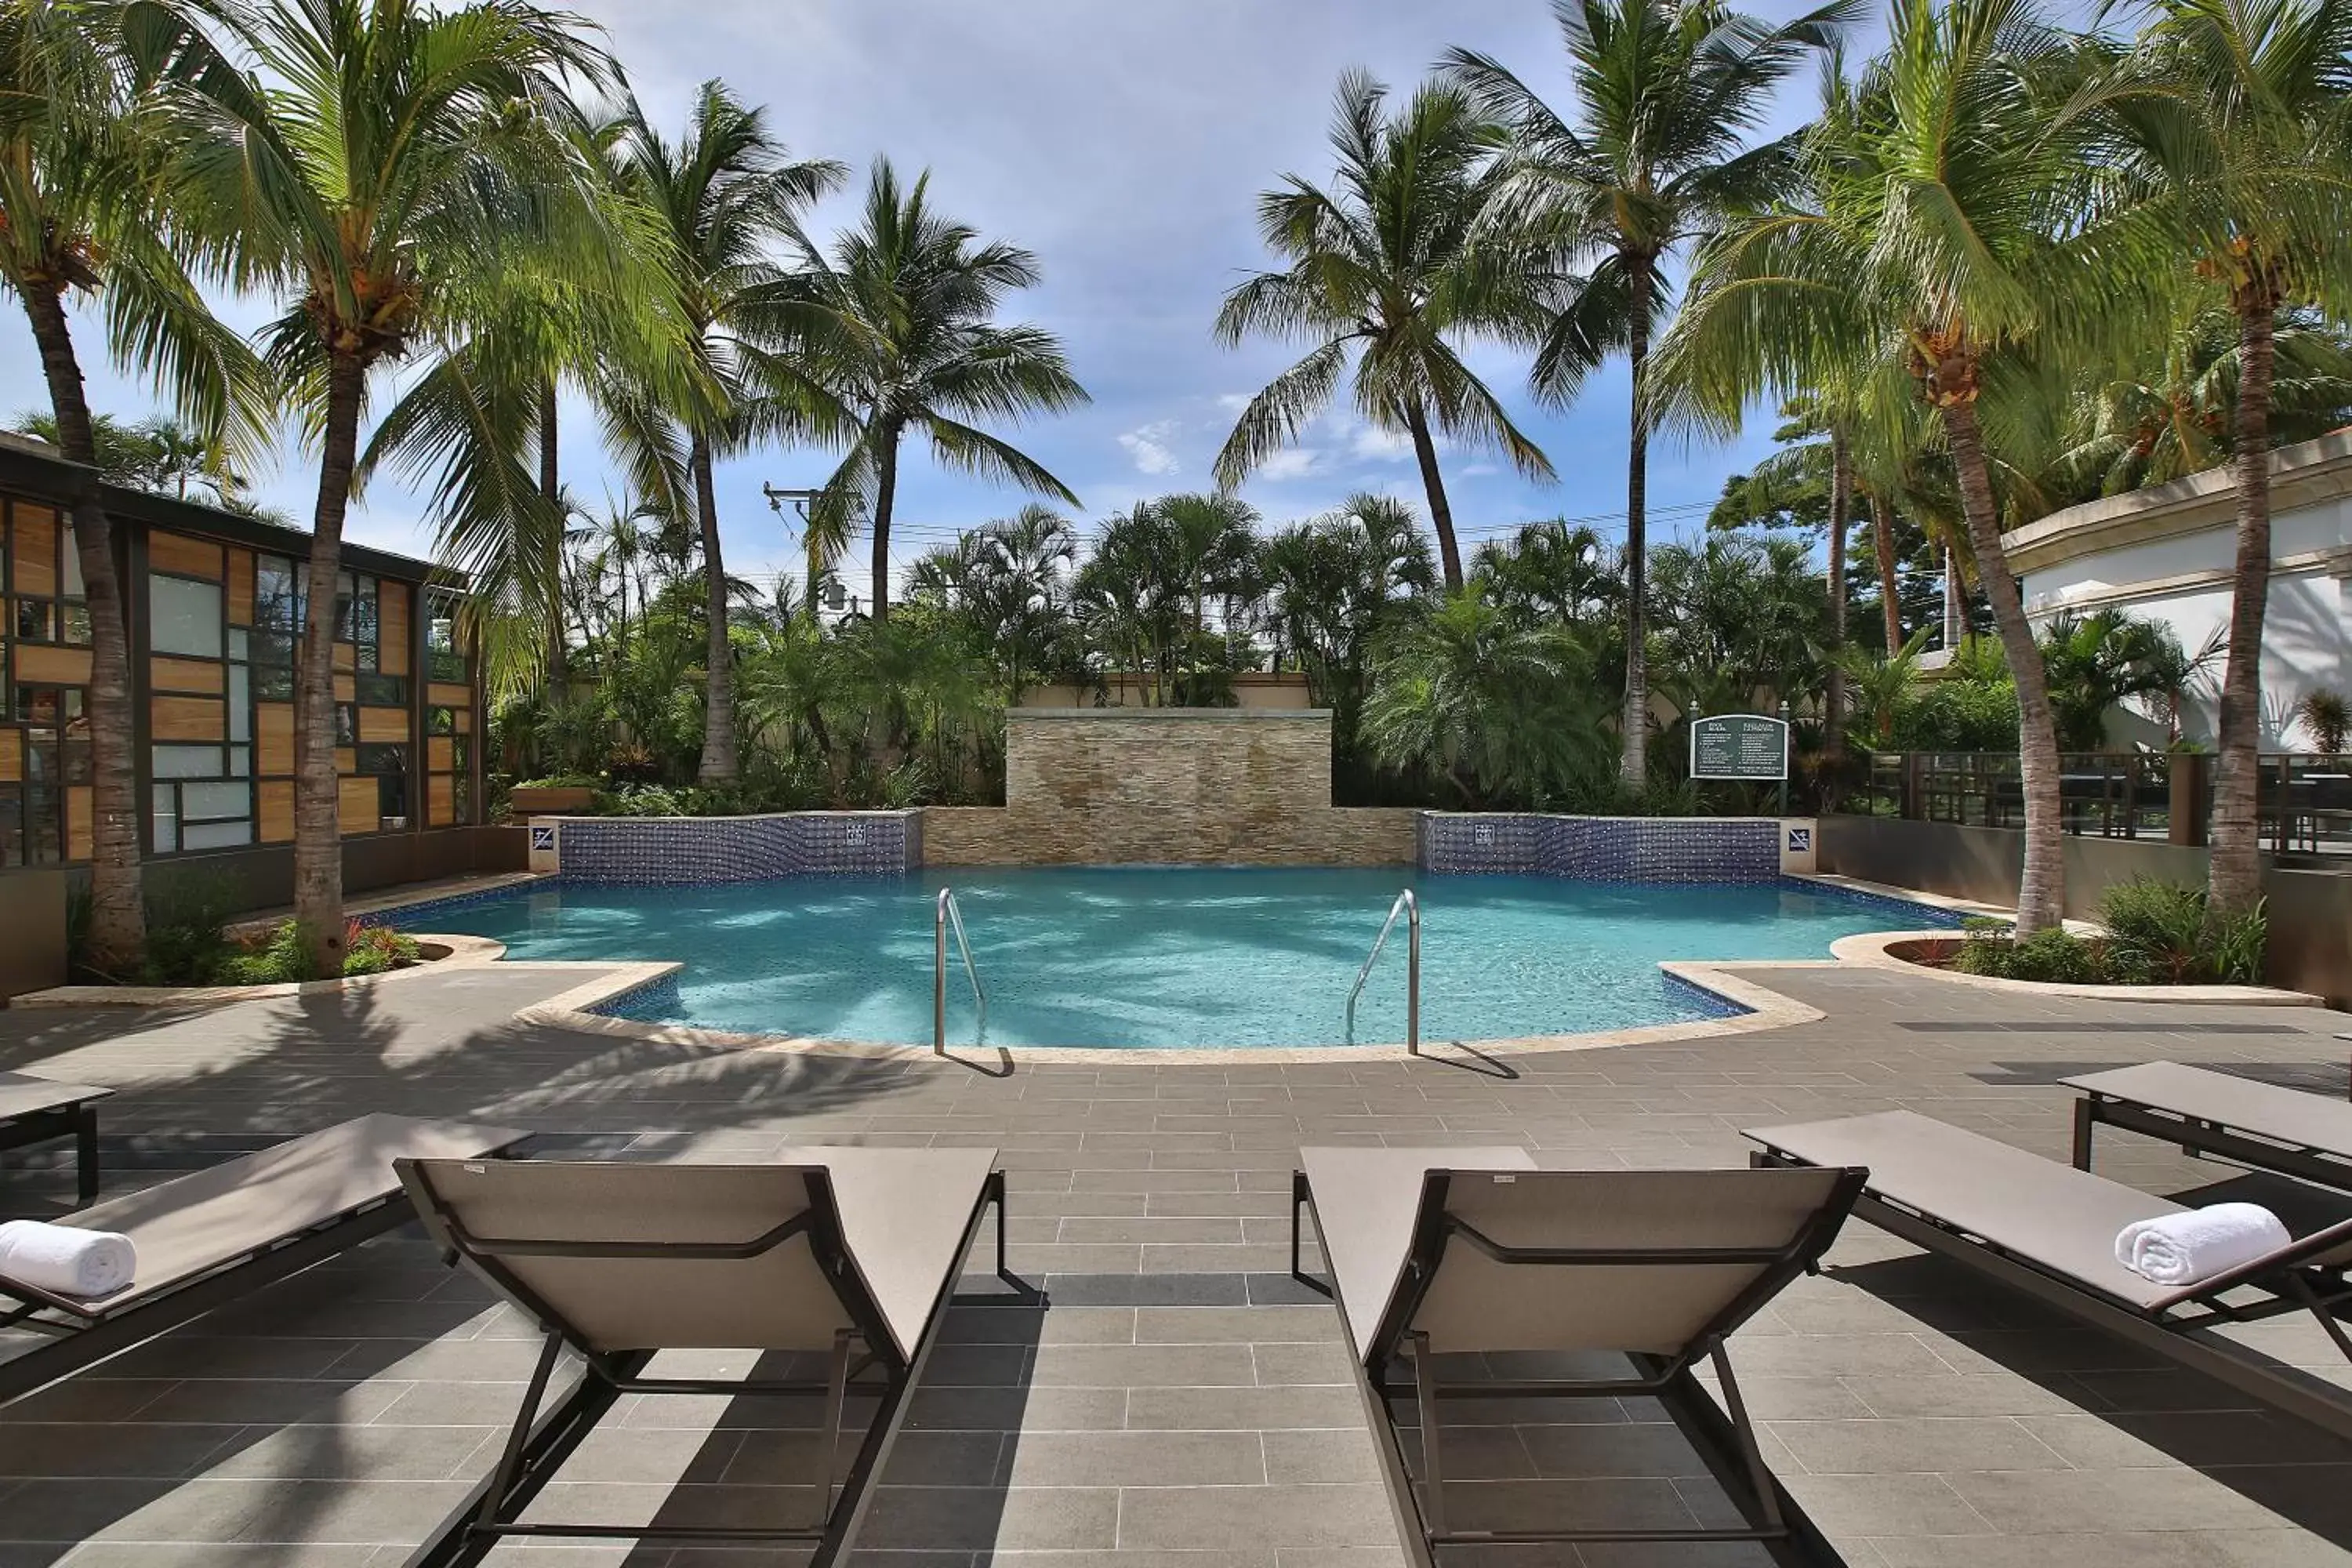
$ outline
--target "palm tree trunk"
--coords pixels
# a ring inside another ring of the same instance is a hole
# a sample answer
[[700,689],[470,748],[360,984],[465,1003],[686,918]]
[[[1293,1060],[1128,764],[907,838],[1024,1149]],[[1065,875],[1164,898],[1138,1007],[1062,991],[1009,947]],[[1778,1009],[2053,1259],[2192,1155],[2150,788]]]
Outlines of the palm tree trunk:
[[1407,408],[1406,418],[1431,513],[1433,527],[1438,541],[1445,586],[1449,592],[1458,592],[1464,585],[1464,573],[1451,510],[1426,418],[1417,404]]
[[1640,791],[1646,784],[1648,702],[1646,659],[1646,411],[1643,405],[1649,345],[1648,331],[1652,280],[1648,266],[1636,264],[1629,272],[1631,327],[1629,352],[1633,392],[1627,473],[1626,596],[1626,654],[1624,702],[1621,719],[1621,783],[1628,791]]
[[878,442],[876,503],[872,521],[871,555],[870,559],[872,618],[878,623],[887,619],[890,570],[889,535],[894,510],[899,432],[895,426],[886,426],[877,434]]
[[1886,499],[1874,490],[1869,496],[1873,513],[1873,531],[1881,596],[1886,655],[1891,658],[1899,652],[1904,644],[1897,584],[1893,510]]
[[337,768],[333,655],[341,542],[353,477],[365,369],[355,356],[333,353],[328,365],[321,464],[308,572],[308,604],[302,651],[297,668],[294,881],[296,917],[311,954],[313,973],[323,978],[341,974],[345,952],[340,809],[341,781]]
[[564,531],[560,503],[557,389],[552,377],[544,380],[540,387],[538,454],[540,495],[548,510],[550,534],[545,543],[550,600],[546,647],[546,679],[549,691],[560,700],[566,692],[568,650],[564,633],[562,581],[564,563]]
[[732,781],[738,773],[729,617],[728,582],[722,556],[709,447],[699,433],[692,438],[689,453],[704,561],[708,623],[705,735],[697,777],[704,784]]
[[1957,650],[1966,636],[1965,587],[1956,551],[1948,545],[1944,552],[1943,627],[1942,645],[1947,649]]
[[2273,374],[2275,312],[2266,295],[2241,310],[2241,353],[2233,454],[2237,536],[2231,626],[2220,704],[2208,887],[2209,908],[2217,915],[2252,910],[2263,896],[2258,809],[2262,651],[2272,552],[2271,533],[2269,408]]
[[2021,936],[2063,924],[2064,900],[2064,863],[2060,816],[2059,755],[2043,663],[2015,580],[2005,561],[1979,428],[1970,402],[1961,398],[1942,408],[1981,584],[1987,595],[2016,687],[2020,711],[2020,752],[2024,816],[2024,855],[2015,927]]
[[1844,674],[1840,659],[1846,641],[1846,539],[1853,488],[1851,456],[1844,432],[1832,429],[1828,551],[1829,665],[1825,682],[1823,753],[1828,775],[1822,794],[1824,809],[1834,809],[1846,755],[1843,731]]
[[[127,977],[136,972],[143,949],[144,929],[134,716],[131,689],[122,577],[117,571],[110,519],[93,484],[81,490],[70,510],[90,629],[91,674],[84,700],[90,736],[93,794],[89,924],[82,961],[103,975]],[[94,433],[77,355],[59,294],[38,285],[20,287],[51,398],[60,450],[71,460],[95,466]]]

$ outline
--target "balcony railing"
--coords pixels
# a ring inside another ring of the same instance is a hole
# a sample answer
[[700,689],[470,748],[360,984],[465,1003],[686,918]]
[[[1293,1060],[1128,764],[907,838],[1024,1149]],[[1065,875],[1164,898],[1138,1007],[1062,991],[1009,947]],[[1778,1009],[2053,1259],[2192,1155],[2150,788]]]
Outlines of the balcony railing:
[[[2098,752],[2061,754],[2059,791],[2062,826],[2067,833],[2200,845],[2210,843],[2214,757],[2208,753]],[[2021,827],[2024,795],[2015,753],[1979,752],[1873,753],[1864,788],[1847,799],[1847,809],[1865,814],[1980,826]],[[2352,754],[2265,753],[2261,757],[2257,810],[2263,841],[2277,853],[2352,855]]]

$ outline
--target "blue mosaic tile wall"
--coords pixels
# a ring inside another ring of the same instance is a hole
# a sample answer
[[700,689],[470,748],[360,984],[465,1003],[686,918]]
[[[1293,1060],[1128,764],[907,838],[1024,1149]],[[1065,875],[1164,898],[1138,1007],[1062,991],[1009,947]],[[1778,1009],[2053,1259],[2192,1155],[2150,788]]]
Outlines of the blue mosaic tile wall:
[[379,925],[411,931],[431,931],[436,919],[486,904],[506,902],[561,889],[563,879],[549,877],[530,881],[397,906],[352,917],[363,925]]
[[1755,1010],[1674,973],[1661,971],[1660,979],[1664,989],[1684,1008],[1704,1018],[1719,1019],[1747,1016]]
[[1780,878],[1780,826],[1776,818],[1720,819],[1616,818],[1524,815],[1465,815],[1425,813],[1419,818],[1419,866],[1433,873],[1555,875],[1593,881],[1687,883],[1770,881]]
[[796,876],[903,874],[921,867],[919,813],[813,813],[730,818],[565,818],[561,825],[561,872],[568,881],[599,883],[706,883],[760,880]]

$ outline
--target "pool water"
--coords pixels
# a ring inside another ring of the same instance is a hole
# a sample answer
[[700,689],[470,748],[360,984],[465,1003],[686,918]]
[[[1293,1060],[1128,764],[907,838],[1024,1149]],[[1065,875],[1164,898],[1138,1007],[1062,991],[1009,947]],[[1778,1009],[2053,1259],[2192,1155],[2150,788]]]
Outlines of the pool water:
[[[1719,1016],[1737,1009],[1661,973],[1659,960],[1822,958],[1843,934],[1942,924],[1937,911],[1781,882],[1756,885],[1639,886],[1514,876],[1423,876],[1390,869],[961,868],[892,879],[828,878],[687,887],[565,885],[404,916],[403,924],[498,938],[516,959],[683,961],[676,982],[622,998],[605,1011],[724,1030],[928,1045],[932,1037],[933,910],[938,889],[953,884],[988,1000],[985,1044],[1012,1046],[1228,1047],[1400,1043],[1405,1034],[1406,931],[1402,919],[1360,1000],[1352,1043],[1344,1023],[1349,990],[1400,887],[1412,884],[1423,907],[1423,1038],[1491,1038],[1613,1029]],[[973,999],[950,937],[949,1041],[974,1042]]]

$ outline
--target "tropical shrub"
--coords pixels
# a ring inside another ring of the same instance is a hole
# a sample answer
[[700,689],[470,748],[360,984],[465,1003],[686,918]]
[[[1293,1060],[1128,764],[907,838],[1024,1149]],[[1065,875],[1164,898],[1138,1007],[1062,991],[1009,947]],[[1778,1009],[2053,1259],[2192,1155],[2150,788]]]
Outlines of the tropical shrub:
[[2217,916],[2210,910],[2205,889],[2137,877],[2107,889],[2099,910],[2104,933],[2084,937],[2056,927],[2018,939],[2002,921],[1971,921],[1952,966],[1964,973],[2027,981],[2153,985],[2260,984],[2267,936],[2265,911],[2259,906],[2241,914]]
[[2312,733],[2315,752],[2331,755],[2344,753],[2352,736],[2352,705],[2340,691],[2319,689],[2307,693],[2296,706],[2296,715]]

